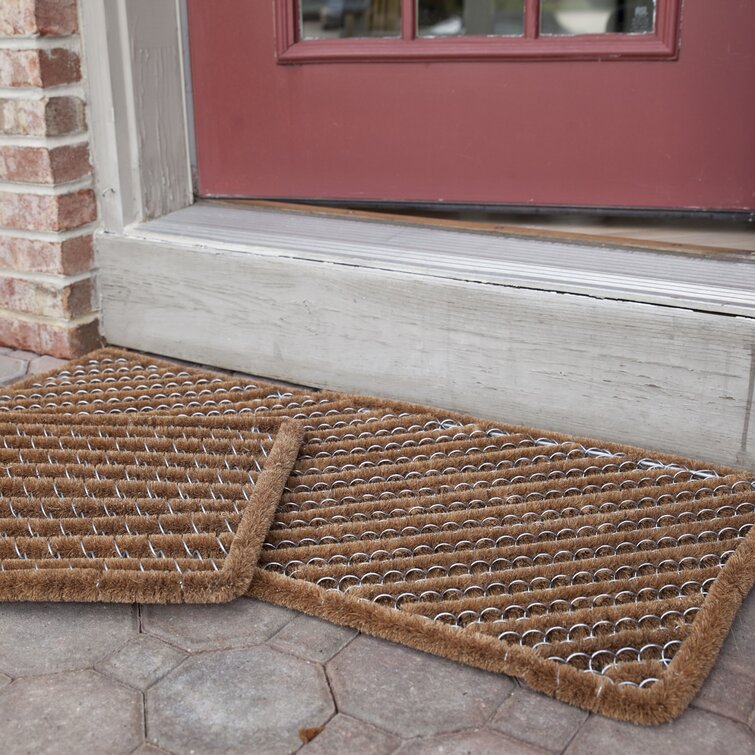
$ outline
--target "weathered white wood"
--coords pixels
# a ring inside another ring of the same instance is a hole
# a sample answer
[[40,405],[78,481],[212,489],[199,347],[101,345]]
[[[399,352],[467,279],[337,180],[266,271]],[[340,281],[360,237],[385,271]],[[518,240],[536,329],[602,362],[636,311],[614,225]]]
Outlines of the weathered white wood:
[[130,168],[132,147],[128,133],[129,124],[124,73],[124,61],[117,4],[111,0],[81,0],[79,5],[81,20],[82,58],[89,111],[89,125],[93,162],[96,167],[96,183],[101,221],[106,230],[117,231],[138,218],[137,188],[132,181],[134,177]]
[[142,219],[156,218],[193,202],[193,196],[186,115],[180,4],[177,0],[123,0],[131,57],[131,70],[142,195]]
[[194,191],[196,192],[198,175],[195,124],[193,109],[193,88],[189,49],[189,37],[187,0],[179,0],[179,7],[181,30],[181,38],[183,58],[182,62],[184,86],[184,97],[186,114],[187,138],[189,147],[190,167]]
[[116,232],[133,223],[157,217],[190,204],[193,200],[188,146],[182,65],[182,45],[178,0],[81,0],[82,36],[97,187],[103,224],[106,230]]
[[755,467],[754,422],[746,425],[753,387],[750,377],[755,339],[755,320],[650,305],[510,287],[269,254],[219,250],[207,242],[193,244],[104,235],[98,240],[105,336],[113,343],[297,382],[430,403],[498,419],[633,443],[722,462]]
[[755,317],[755,261],[748,257],[676,254],[463,231],[245,207],[199,203],[134,229],[139,235],[168,240],[184,238],[226,249],[276,255],[292,255],[301,258],[548,291],[557,291]]

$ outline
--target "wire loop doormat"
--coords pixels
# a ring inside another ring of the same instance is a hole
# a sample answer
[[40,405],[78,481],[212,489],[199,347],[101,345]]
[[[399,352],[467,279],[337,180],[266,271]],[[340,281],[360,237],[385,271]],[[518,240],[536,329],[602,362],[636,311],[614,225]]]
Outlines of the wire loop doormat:
[[245,593],[251,581],[261,547],[301,440],[301,430],[290,422],[282,427],[265,420],[252,427],[235,417],[218,420],[110,415],[74,417],[26,413],[0,416],[0,573],[0,600],[51,600],[167,603],[228,601]]
[[0,418],[56,411],[59,422],[89,422],[94,415],[191,427],[193,423],[240,421],[250,428],[292,417],[306,434],[266,535],[249,594],[478,667],[515,675],[532,687],[589,710],[644,724],[673,719],[686,707],[708,673],[737,610],[755,579],[755,480],[744,472],[619,445],[488,422],[451,412],[368,397],[301,390],[215,375],[115,350],[103,350],[63,370],[33,379],[0,397]]

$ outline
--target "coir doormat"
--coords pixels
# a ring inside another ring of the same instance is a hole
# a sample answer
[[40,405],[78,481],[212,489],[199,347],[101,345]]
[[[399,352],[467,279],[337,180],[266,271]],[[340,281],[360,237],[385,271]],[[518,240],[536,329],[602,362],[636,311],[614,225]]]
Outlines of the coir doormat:
[[0,418],[0,600],[47,601],[51,600],[165,603],[228,601],[247,592],[261,548],[301,441],[300,427],[263,420],[251,426],[239,418],[169,418],[156,415],[49,415],[24,412]]
[[313,392],[231,379],[111,349],[91,355],[58,372],[31,379],[0,399],[0,410],[68,414],[172,414],[175,422],[237,417],[253,426],[265,419],[295,418],[307,433],[265,541],[250,594],[475,666],[517,676],[533,688],[590,710],[641,724],[672,720],[687,706],[708,673],[737,610],[755,578],[755,481],[748,473],[619,445],[485,421],[442,410],[326,391]]

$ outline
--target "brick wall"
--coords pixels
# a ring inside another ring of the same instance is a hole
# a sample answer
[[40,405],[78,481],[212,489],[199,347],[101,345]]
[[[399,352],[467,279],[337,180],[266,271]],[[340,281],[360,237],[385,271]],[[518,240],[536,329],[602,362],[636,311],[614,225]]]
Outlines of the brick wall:
[[97,214],[92,182],[81,73],[76,0],[0,0],[0,345],[68,358],[96,346],[99,339],[92,266],[93,262],[92,231]]

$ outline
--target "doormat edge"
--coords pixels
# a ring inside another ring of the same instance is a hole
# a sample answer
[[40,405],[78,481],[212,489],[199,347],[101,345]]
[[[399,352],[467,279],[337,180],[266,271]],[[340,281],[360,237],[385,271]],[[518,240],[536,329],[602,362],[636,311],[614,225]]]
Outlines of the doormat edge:
[[649,687],[626,686],[563,664],[557,665],[526,647],[511,644],[502,658],[495,659],[501,645],[494,637],[480,633],[467,633],[420,615],[408,614],[396,623],[395,610],[370,601],[356,599],[336,590],[323,590],[315,584],[257,568],[247,595],[383,639],[484,670],[519,678],[530,688],[566,703],[616,719],[642,725],[656,725],[671,722],[684,712],[708,676],[742,603],[755,583],[755,527],[724,566],[695,621],[693,628],[661,680]]
[[171,370],[179,369],[188,371],[193,374],[230,379],[231,375],[223,372],[195,365],[185,365],[175,361],[168,357],[157,357],[140,351],[111,346],[106,346],[87,352],[80,356],[65,360],[63,364],[48,370],[28,375],[3,387],[3,393],[14,393],[20,390],[26,390],[43,381],[58,376],[63,372],[75,367],[81,367],[86,359],[93,360],[127,358],[132,359],[136,357],[149,359],[150,363],[162,369]]
[[[122,569],[102,570],[87,568],[45,569],[0,569],[0,602],[79,602],[185,604],[197,603],[202,604],[228,602],[244,595],[251,583],[264,541],[270,529],[288,477],[295,463],[303,438],[303,427],[296,421],[263,421],[255,424],[266,426],[273,437],[272,446],[249,498],[222,569],[213,573],[139,572]],[[192,424],[191,419],[156,415],[89,415],[79,416],[45,415],[35,412],[24,412],[24,418],[43,424],[45,420],[74,425],[104,425],[115,420],[118,425],[145,422],[156,427],[167,424]],[[209,426],[229,424],[229,418],[203,418],[196,418],[196,425]],[[236,417],[230,423],[245,424]]]

